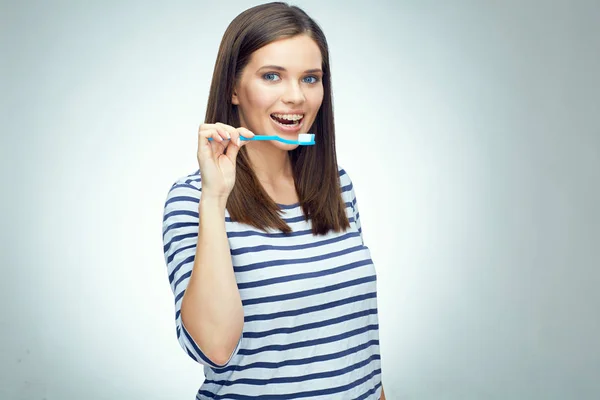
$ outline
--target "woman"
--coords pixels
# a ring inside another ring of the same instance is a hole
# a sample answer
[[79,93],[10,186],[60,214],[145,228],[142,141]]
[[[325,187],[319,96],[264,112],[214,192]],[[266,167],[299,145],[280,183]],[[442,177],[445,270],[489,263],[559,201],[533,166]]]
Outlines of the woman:
[[[224,34],[214,71],[205,120],[198,130],[198,171],[177,180],[168,193],[163,220],[164,251],[172,291],[175,297],[176,331],[180,344],[191,358],[203,365],[206,378],[196,399],[286,399],[303,398],[336,399],[385,399],[381,382],[375,271],[368,248],[364,245],[352,182],[336,160],[328,47],[322,31],[301,9],[277,2],[250,8],[234,19]],[[259,135],[276,135],[291,140],[306,132],[315,133],[315,146],[286,145],[277,141],[241,141]]]

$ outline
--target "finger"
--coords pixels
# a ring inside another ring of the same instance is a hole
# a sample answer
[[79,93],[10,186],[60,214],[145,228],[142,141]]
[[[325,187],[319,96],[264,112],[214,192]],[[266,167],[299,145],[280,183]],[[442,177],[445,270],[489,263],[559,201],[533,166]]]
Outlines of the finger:
[[235,128],[229,125],[222,123],[218,122],[214,124],[216,128],[225,133],[226,133],[228,139],[232,139],[234,134],[237,133]]
[[[253,132],[248,129],[243,127],[236,128],[241,136],[250,139],[254,137],[255,135]],[[241,147],[247,143],[249,141],[241,140],[241,138],[238,147]]]
[[213,140],[213,141],[209,142],[211,143],[211,150],[213,154],[212,154],[215,160],[222,154],[226,152],[225,151],[228,146],[228,142],[229,141],[225,140],[222,142],[218,142]]
[[[198,152],[204,157],[208,158],[212,158],[214,154],[222,154],[225,148],[222,143],[225,140],[220,136],[215,128],[209,128],[203,127],[199,133],[198,148]],[[210,138],[214,139],[211,141],[207,140]]]
[[235,142],[231,142],[229,146],[225,155],[229,158],[233,165],[236,165],[236,161],[239,150],[241,147]]
[[211,145],[214,157],[216,158],[225,152],[230,142],[229,139],[223,138],[223,136],[227,137],[227,133],[222,133],[215,129],[215,133],[214,137],[218,137],[220,140],[215,140],[211,141]]
[[211,158],[213,152],[212,147],[208,139],[210,136],[210,132],[205,125],[201,125],[198,132],[198,150],[197,148],[198,157],[207,158]]
[[248,142],[241,139],[242,137],[251,138],[256,135],[252,132],[245,128],[241,127],[237,128],[238,134],[237,139],[230,142],[229,148],[226,155],[229,157],[232,163],[235,163],[239,150],[242,147]]
[[214,125],[221,129],[227,132],[228,133],[230,142],[234,143],[238,143],[237,142],[239,136],[239,132],[233,127],[229,125],[218,122]]
[[219,133],[216,127],[205,127],[200,130],[199,135],[203,138],[203,142],[204,142],[208,143],[208,139],[211,138],[215,141],[218,142],[222,142],[224,139]]
[[225,129],[221,127],[217,126],[216,125],[216,129],[220,136],[225,140],[230,140],[231,138],[231,136],[229,132]]

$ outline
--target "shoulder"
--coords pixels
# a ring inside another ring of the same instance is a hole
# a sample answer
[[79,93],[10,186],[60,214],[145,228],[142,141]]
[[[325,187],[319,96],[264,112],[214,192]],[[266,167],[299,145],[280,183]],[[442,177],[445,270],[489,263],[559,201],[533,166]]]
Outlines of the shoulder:
[[195,172],[177,178],[171,186],[168,191],[164,206],[166,212],[175,208],[184,208],[197,209],[198,206],[202,188],[200,171],[196,170]]
[[180,177],[175,180],[171,187],[171,190],[178,187],[183,186],[191,186],[190,189],[195,189],[201,192],[201,175],[199,169],[194,172]]
[[343,167],[338,164],[338,168],[340,184],[342,194],[344,197],[348,194],[352,192],[353,192],[353,186],[352,181],[349,174],[348,173]]
[[201,175],[199,169],[194,172],[180,177],[176,179],[169,189],[169,197],[179,192],[185,192],[189,194],[193,194],[199,196],[202,187],[202,183]]

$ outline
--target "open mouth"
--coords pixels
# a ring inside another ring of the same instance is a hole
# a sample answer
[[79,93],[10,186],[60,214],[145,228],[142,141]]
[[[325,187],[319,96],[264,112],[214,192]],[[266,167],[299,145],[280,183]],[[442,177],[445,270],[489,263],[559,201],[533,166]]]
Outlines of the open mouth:
[[295,127],[299,125],[302,121],[305,115],[299,114],[271,114],[270,116],[274,121],[283,126],[288,127]]

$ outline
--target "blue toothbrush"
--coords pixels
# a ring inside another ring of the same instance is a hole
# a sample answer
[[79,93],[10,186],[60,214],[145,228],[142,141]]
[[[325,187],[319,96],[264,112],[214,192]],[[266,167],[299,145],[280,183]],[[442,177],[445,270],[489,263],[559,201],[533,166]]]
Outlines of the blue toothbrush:
[[[288,144],[309,145],[314,145],[315,143],[314,138],[315,134],[306,133],[298,135],[298,140],[292,140],[284,139],[278,136],[274,135],[256,135],[250,139],[240,135],[240,139],[245,141],[266,140],[275,140],[284,143]],[[213,138],[211,137],[207,139],[212,142]]]

